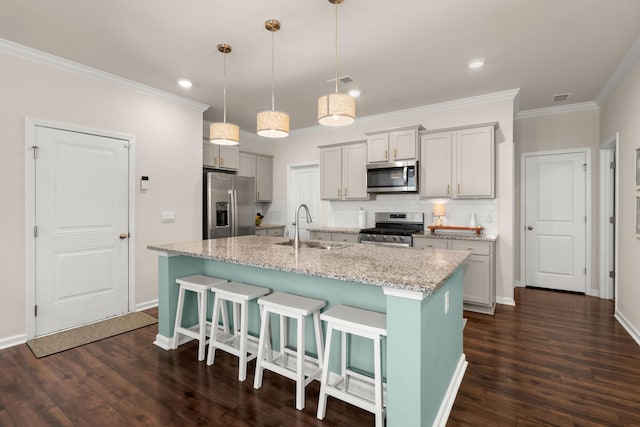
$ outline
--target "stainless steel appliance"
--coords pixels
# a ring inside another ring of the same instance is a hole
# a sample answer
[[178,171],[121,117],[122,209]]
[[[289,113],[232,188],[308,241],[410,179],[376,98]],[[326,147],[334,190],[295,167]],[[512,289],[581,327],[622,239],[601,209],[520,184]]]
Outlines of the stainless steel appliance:
[[244,177],[218,172],[209,172],[205,171],[203,187],[203,239],[211,239],[255,234],[255,177]]
[[367,165],[367,191],[371,193],[415,192],[418,192],[418,161],[404,161],[385,163]]
[[423,231],[424,227],[424,213],[420,212],[375,212],[375,228],[364,229],[359,231],[359,239],[360,243],[371,244],[377,244],[394,246],[409,247],[413,247],[413,234]]

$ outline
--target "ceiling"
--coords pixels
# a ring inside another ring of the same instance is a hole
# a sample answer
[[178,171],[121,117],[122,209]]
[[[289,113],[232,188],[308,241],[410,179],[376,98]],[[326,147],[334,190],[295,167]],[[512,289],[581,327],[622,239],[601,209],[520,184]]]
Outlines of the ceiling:
[[[367,116],[511,89],[521,88],[520,110],[553,107],[553,94],[572,92],[569,100],[559,104],[593,101],[640,34],[640,0],[411,0],[393,1],[371,0],[346,0],[339,6],[340,34],[340,75],[348,74],[357,80],[341,87],[341,91],[357,87],[362,93],[357,102],[358,116]],[[213,106],[203,114],[206,121],[222,120],[223,56],[215,47],[220,42],[230,43],[234,51],[227,56],[227,120],[250,132],[255,132],[256,113],[271,106],[271,34],[263,27],[266,19],[278,19],[283,27],[275,35],[275,86],[276,108],[290,113],[292,130],[317,125],[317,97],[334,89],[327,81],[335,76],[335,7],[326,0],[192,0],[185,2],[165,0],[3,0],[0,4],[0,37]],[[479,57],[486,58],[486,65],[477,71],[466,68],[469,60]],[[181,89],[175,81],[183,77],[194,81],[191,89]]]

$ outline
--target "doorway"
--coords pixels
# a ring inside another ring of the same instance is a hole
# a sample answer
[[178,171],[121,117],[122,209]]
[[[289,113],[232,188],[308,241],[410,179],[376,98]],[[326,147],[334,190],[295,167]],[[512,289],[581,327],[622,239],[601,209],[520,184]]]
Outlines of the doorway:
[[530,286],[583,293],[587,293],[591,274],[586,262],[591,252],[590,219],[586,208],[590,205],[590,149],[572,150],[522,154],[522,187],[521,215],[523,227],[521,236],[522,254],[522,268],[525,286]]
[[617,270],[617,228],[616,219],[618,210],[617,203],[618,198],[617,191],[618,175],[617,171],[618,157],[618,135],[616,134],[600,146],[599,183],[599,259],[600,274],[599,279],[599,297],[606,299],[616,299],[616,283],[615,274]]
[[134,259],[132,196],[132,137],[113,134],[40,121],[27,120],[27,241],[28,257],[27,288],[28,338],[40,336],[132,311],[135,306],[133,283]]
[[[321,213],[320,186],[319,162],[303,163],[288,165],[287,186],[286,221],[286,229],[289,237],[293,238],[294,234],[295,210],[301,204],[307,204],[313,223],[315,223],[320,219]],[[301,239],[307,240],[309,235],[303,214],[301,215],[300,234]]]

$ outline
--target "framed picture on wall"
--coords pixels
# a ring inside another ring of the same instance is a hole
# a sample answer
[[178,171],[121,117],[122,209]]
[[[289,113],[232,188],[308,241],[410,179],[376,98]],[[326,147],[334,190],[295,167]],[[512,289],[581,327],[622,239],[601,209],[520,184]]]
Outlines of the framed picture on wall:
[[637,148],[636,151],[635,161],[636,165],[635,174],[635,180],[636,190],[640,190],[640,148]]
[[637,196],[636,199],[636,228],[635,226],[636,232],[636,237],[640,239],[640,196]]

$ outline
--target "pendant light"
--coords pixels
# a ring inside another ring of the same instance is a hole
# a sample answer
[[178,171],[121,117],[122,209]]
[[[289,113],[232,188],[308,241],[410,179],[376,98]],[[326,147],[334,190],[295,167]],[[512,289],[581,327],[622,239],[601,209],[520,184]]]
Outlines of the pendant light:
[[328,126],[342,126],[352,124],[355,120],[355,98],[347,94],[338,92],[338,5],[345,0],[327,0],[331,3],[335,5],[335,18],[336,22],[335,43],[336,59],[335,64],[335,92],[321,96],[318,100],[318,120],[320,124]]
[[264,137],[271,138],[282,138],[289,136],[289,115],[283,112],[275,110],[274,83],[274,77],[275,61],[274,57],[275,45],[275,34],[281,27],[280,22],[276,20],[272,19],[265,22],[265,28],[272,33],[272,53],[271,98],[271,110],[265,110],[258,113],[257,118],[257,134]]
[[226,122],[226,55],[232,51],[231,46],[223,43],[217,46],[219,52],[223,53],[224,57],[224,78],[223,101],[223,122],[215,122],[210,125],[210,142],[214,144],[223,145],[235,145],[239,144],[239,127],[234,124]]

